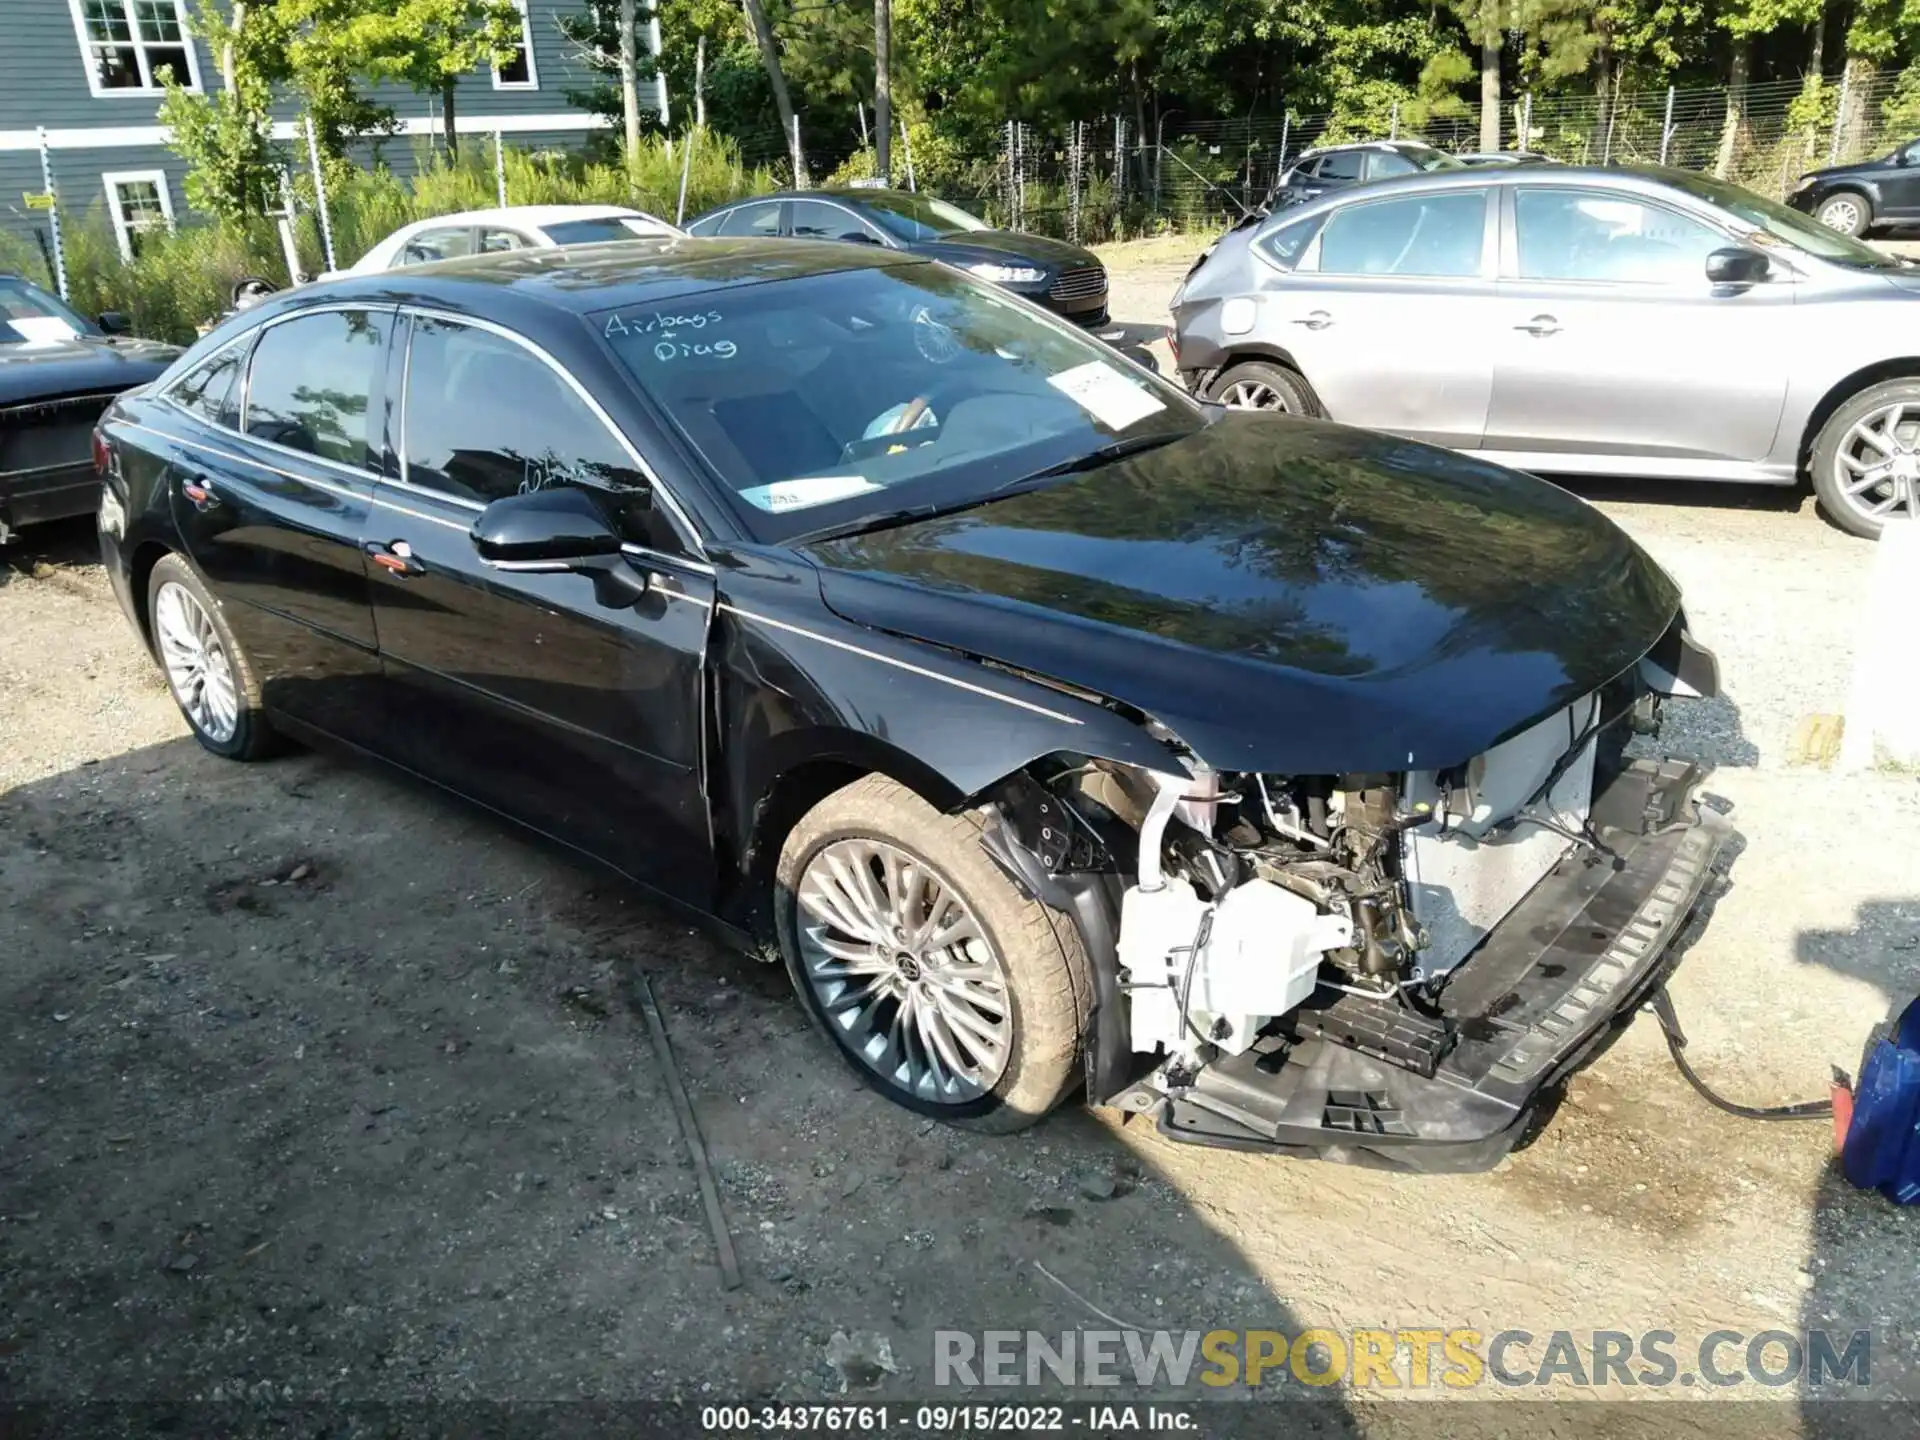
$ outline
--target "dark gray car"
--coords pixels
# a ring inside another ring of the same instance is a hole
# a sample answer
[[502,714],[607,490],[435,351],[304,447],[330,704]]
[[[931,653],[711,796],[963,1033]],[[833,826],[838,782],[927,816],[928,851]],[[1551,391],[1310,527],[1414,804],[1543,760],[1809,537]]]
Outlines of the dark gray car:
[[1852,533],[1875,536],[1888,515],[1920,513],[1920,270],[1734,186],[1678,171],[1526,166],[1391,179],[1280,212],[1231,232],[1202,257],[1173,300],[1177,363],[1192,390],[1230,406],[1293,411],[1394,432],[1532,471],[1795,484],[1806,467],[1829,517]]

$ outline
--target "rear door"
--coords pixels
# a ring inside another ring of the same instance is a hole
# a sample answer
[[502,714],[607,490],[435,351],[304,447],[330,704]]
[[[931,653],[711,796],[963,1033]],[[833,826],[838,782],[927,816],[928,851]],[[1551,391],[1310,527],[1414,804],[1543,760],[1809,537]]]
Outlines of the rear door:
[[[667,515],[648,501],[647,478],[631,448],[558,364],[506,331],[448,317],[413,316],[405,365],[400,478],[382,486],[370,540],[375,618],[405,762],[417,772],[698,904],[711,877],[710,840],[701,783],[703,662],[713,594],[712,569],[694,556]],[[587,575],[499,569],[480,560],[468,535],[481,509],[492,500],[556,485],[578,486],[597,496],[631,542],[629,558],[649,574],[649,590],[636,604],[605,605]]]
[[1332,418],[1443,445],[1472,448],[1482,435],[1493,377],[1487,306],[1494,293],[1490,190],[1454,189],[1375,199],[1357,197],[1329,214],[1291,272],[1263,287],[1260,324],[1265,334],[1294,358]]
[[257,667],[267,705],[355,743],[373,745],[379,736],[381,687],[361,536],[386,450],[383,375],[394,317],[392,309],[351,306],[299,312],[266,323],[253,342],[236,400],[211,367],[204,385],[174,398],[204,418],[223,415],[234,428],[211,429],[198,451],[174,456],[167,477],[171,506],[189,554],[223,604],[229,623]]
[[1782,411],[1794,346],[1792,273],[1776,261],[1773,279],[1748,287],[1715,287],[1704,277],[1707,255],[1733,242],[1718,230],[1675,208],[1624,192],[1565,186],[1513,185],[1494,329],[1497,357],[1484,449],[1540,454],[1571,453],[1634,457],[1644,469],[1661,460],[1758,461],[1770,453]]

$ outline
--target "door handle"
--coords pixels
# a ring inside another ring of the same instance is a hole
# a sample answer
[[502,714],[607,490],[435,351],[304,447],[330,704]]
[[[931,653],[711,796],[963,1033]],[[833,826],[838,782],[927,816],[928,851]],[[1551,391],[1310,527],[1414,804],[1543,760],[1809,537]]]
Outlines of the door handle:
[[1327,328],[1334,322],[1329,313],[1323,310],[1311,311],[1307,316],[1294,319],[1292,323],[1317,331]]
[[1545,338],[1559,332],[1561,328],[1555,317],[1545,314],[1537,315],[1527,322],[1513,327],[1514,329],[1528,333],[1538,338]]
[[218,495],[201,475],[182,475],[181,480],[181,493],[200,512],[204,513],[219,506],[221,502]]
[[370,541],[365,544],[365,551],[373,563],[399,578],[413,578],[425,573],[425,567],[414,557],[410,544],[402,538],[388,542]]

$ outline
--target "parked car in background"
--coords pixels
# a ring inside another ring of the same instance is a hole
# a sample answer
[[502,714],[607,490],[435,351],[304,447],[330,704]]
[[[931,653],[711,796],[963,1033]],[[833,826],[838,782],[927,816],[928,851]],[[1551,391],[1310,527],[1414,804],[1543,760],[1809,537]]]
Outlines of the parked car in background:
[[692,240],[476,258],[291,291],[233,319],[101,423],[110,480],[100,525],[110,581],[203,747],[238,761],[265,756],[279,734],[347,742],[588,854],[785,963],[801,1005],[866,1084],[920,1113],[1001,1131],[1033,1123],[1072,1090],[1160,1118],[1177,1139],[1438,1168],[1488,1166],[1517,1140],[1537,1102],[1655,985],[1732,831],[1694,803],[1695,768],[1622,758],[1625,731],[1652,727],[1661,694],[1715,692],[1714,659],[1690,639],[1674,582],[1600,512],[1529,476],[1361,431],[1207,408],[1061,321],[953,269],[874,245]]
[[1539,163],[1548,164],[1556,162],[1546,155],[1528,151],[1499,151],[1495,152],[1471,152],[1455,154],[1455,158],[1468,167],[1505,167]]
[[6,544],[21,526],[93,512],[100,488],[90,441],[96,421],[114,396],[157,377],[181,353],[178,347],[126,337],[127,317],[110,311],[92,323],[55,296],[17,276],[0,274],[0,544]]
[[1320,415],[1440,444],[1532,471],[1794,484],[1806,469],[1830,519],[1855,534],[1873,536],[1890,515],[1920,513],[1920,359],[1911,335],[1920,318],[1920,271],[1780,204],[1706,177],[1670,170],[1529,166],[1418,175],[1281,212],[1224,236],[1189,276],[1173,302],[1177,366],[1196,392],[1229,405]]
[[1364,182],[1407,175],[1464,168],[1461,160],[1422,142],[1389,140],[1324,147],[1306,151],[1279,177],[1267,206],[1271,209],[1294,205]]
[[1788,198],[1788,203],[1842,234],[1859,237],[1875,225],[1920,224],[1920,139],[1901,145],[1886,155],[1848,164],[1821,168],[1804,174]]
[[830,239],[879,246],[939,260],[1017,293],[1087,328],[1108,323],[1108,280],[1104,266],[1085,248],[1047,237],[997,229],[960,208],[928,195],[865,186],[764,194],[715,208],[687,223],[689,234],[706,237]]
[[471,255],[632,239],[669,238],[685,233],[670,223],[640,211],[617,206],[553,205],[504,207],[439,216],[405,225],[375,246],[342,273],[362,274]]

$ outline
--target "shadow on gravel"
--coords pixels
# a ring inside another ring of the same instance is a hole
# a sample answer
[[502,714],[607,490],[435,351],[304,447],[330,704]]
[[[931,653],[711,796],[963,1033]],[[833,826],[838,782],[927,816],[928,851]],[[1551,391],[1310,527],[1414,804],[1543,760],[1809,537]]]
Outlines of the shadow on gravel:
[[0,588],[23,576],[32,576],[43,567],[71,567],[97,565],[100,559],[99,542],[93,516],[84,516],[25,528],[19,532],[14,540],[0,549]]
[[[1125,1329],[1301,1331],[1286,1296],[1107,1123],[1071,1110],[1016,1138],[990,1138],[935,1125],[876,1098],[812,1030],[776,969],[717,947],[616,883],[524,843],[490,816],[317,754],[236,767],[182,740],[112,757],[0,795],[0,1403],[56,1407],[13,1433],[243,1433],[381,1403],[407,1423],[389,1433],[563,1433],[582,1402],[679,1402],[676,1435],[699,1431],[701,1405],[843,1399],[913,1405],[1217,1400],[1197,1355],[1186,1384],[1067,1386],[984,1383],[984,1331],[1103,1332],[1127,1375]],[[637,968],[650,975],[713,1162],[746,1284],[722,1290],[708,1225],[632,990]],[[1286,1379],[1284,1360],[1252,1398],[1300,1405],[1217,1405],[1205,1434],[1347,1434],[1356,1428],[1338,1398]],[[937,1387],[935,1331],[969,1333],[982,1383]],[[835,1344],[870,1358],[835,1366]],[[140,1409],[73,1410],[103,1400]]]

